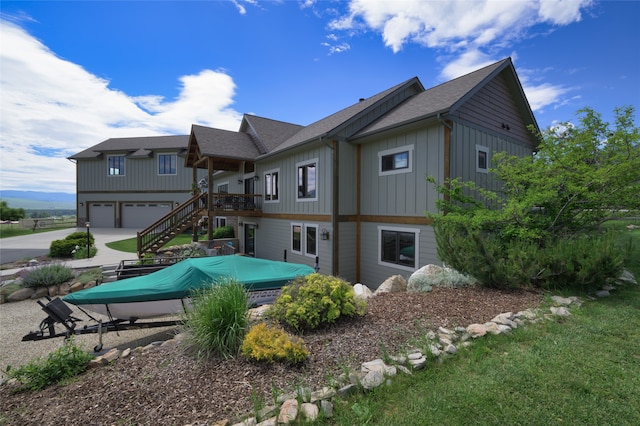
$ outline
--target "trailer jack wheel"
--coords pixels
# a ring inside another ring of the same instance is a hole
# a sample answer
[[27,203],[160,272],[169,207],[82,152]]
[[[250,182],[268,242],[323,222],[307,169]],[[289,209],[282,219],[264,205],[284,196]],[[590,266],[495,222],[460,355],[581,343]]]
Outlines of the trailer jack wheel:
[[103,345],[101,344],[96,345],[93,349],[95,353],[99,352],[103,349]]

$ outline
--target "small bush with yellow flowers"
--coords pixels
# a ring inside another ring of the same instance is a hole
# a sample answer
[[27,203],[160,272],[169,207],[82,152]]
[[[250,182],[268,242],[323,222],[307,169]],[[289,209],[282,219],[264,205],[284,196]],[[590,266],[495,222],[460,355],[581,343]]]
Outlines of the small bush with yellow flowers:
[[309,353],[302,339],[288,334],[281,328],[275,325],[269,326],[264,323],[260,323],[253,326],[245,336],[241,348],[241,353],[249,359],[257,361],[264,361],[270,363],[277,361],[285,361],[296,364],[302,362],[308,358]]
[[283,288],[281,293],[274,303],[267,312],[267,316],[290,326],[298,331],[306,329],[315,329],[333,323],[342,316],[351,317],[358,315],[364,315],[366,308],[366,302],[355,298],[352,286],[341,278],[314,273],[304,277],[299,277]]

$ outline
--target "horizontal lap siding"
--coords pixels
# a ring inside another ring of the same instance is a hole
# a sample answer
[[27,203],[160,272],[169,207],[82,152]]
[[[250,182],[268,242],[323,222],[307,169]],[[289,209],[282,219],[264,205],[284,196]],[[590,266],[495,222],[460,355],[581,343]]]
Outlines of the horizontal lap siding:
[[[313,224],[318,226],[318,234],[323,228],[330,229],[330,224],[319,222],[293,221],[274,219],[268,219],[262,218],[259,223],[259,227],[256,231],[256,257],[266,259],[280,261],[284,261],[284,252],[286,249],[288,262],[305,264],[314,267],[315,265],[315,257],[310,257],[303,254],[291,253],[291,246],[292,234],[291,227],[292,223]],[[331,274],[331,240],[321,240],[319,234],[318,236],[318,252],[320,272],[326,274]]]
[[[389,277],[395,275],[401,275],[407,280],[413,272],[379,264],[378,259],[378,248],[380,244],[378,233],[378,226],[385,226],[385,223],[362,223],[362,248],[361,283],[366,285],[371,289],[375,289],[385,280]],[[432,226],[416,226],[406,225],[405,228],[420,229],[419,240],[419,257],[416,270],[428,264],[442,264],[437,255],[437,251]],[[397,225],[391,224],[390,227],[397,227]]]
[[[347,223],[339,223],[339,251],[340,255],[338,260],[339,264],[339,276],[351,283],[355,283],[356,277],[356,258],[357,254],[356,249],[356,224],[352,222]],[[331,233],[331,238],[335,237],[335,233]],[[331,273],[326,271],[323,273]]]

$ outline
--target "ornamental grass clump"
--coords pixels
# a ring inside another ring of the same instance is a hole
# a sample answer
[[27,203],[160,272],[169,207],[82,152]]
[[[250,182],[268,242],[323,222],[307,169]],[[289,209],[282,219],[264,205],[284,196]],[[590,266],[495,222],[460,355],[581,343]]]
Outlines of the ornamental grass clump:
[[304,277],[299,277],[283,288],[281,293],[267,313],[267,316],[290,326],[299,331],[306,329],[314,329],[334,323],[339,317],[351,317],[364,314],[366,309],[366,302],[356,299],[351,285],[342,279],[331,276],[314,273]]
[[248,310],[249,295],[244,286],[232,277],[216,281],[208,288],[194,292],[191,299],[191,308],[183,317],[183,327],[187,333],[188,344],[195,349],[198,358],[208,358],[216,355],[228,358],[237,355],[245,334],[249,327]]
[[259,323],[252,327],[247,334],[242,344],[241,351],[243,355],[249,359],[261,362],[273,363],[275,361],[283,361],[295,364],[303,362],[308,358],[309,354],[304,342],[301,338],[289,334],[283,329],[275,325],[270,326],[265,323]]
[[23,277],[23,286],[32,288],[47,287],[64,283],[74,278],[74,274],[72,269],[60,263],[55,263],[36,267],[27,271]]

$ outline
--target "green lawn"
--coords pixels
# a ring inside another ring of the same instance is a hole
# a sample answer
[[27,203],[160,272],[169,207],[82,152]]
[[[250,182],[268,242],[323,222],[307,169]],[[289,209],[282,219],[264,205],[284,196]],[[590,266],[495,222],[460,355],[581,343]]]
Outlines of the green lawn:
[[27,229],[23,228],[16,224],[4,224],[0,225],[0,238],[5,238],[42,233],[58,230],[75,228],[75,223],[72,225],[67,224],[63,226],[47,228],[39,228],[34,231],[31,229]]
[[[137,239],[135,238],[128,239],[107,243],[106,246],[112,249],[129,253],[137,253]],[[193,238],[192,234],[180,234],[168,242],[164,247],[179,245],[183,245],[191,243]]]
[[[490,336],[476,340],[472,346],[439,364],[432,364],[412,376],[400,375],[392,379],[392,384],[336,404],[333,419],[323,419],[322,424],[333,425],[519,425],[640,425],[640,290],[640,286],[629,286],[614,291],[609,298],[589,300],[580,308],[571,308],[572,317],[528,325],[515,330],[509,335]],[[631,240],[636,244],[627,262],[627,268],[640,278],[640,229],[626,231],[627,222],[606,225],[611,228],[624,229],[620,236],[621,243]]]

